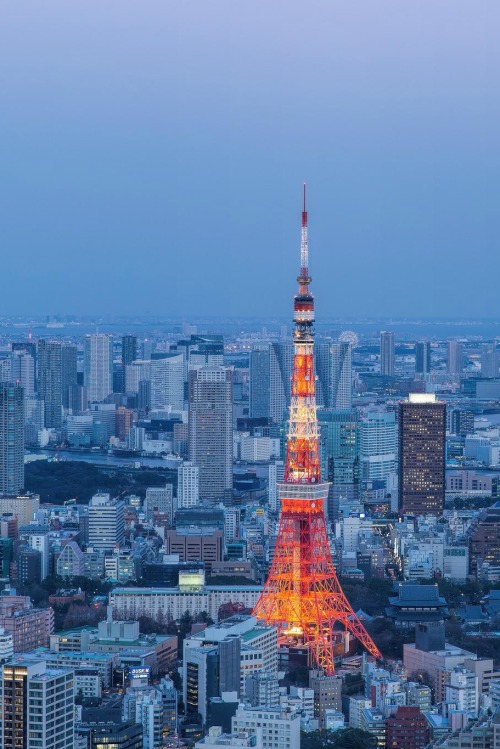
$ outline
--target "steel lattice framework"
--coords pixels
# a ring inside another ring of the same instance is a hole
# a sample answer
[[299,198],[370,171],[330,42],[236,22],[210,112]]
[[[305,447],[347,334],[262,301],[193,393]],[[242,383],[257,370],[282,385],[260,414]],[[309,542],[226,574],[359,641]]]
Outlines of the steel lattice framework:
[[380,657],[380,653],[349,604],[340,586],[331,555],[324,513],[324,503],[328,494],[328,483],[320,481],[319,436],[316,408],[313,346],[314,342],[314,300],[309,291],[310,282],[308,248],[307,217],[304,184],[304,203],[302,215],[301,264],[298,280],[299,290],[294,302],[294,358],[289,426],[284,482],[278,485],[281,502],[281,511],[277,542],[269,576],[254,611],[256,617],[278,628],[281,640],[301,641],[309,645],[318,666],[328,675],[334,673],[334,626],[339,623],[363,644],[372,655]]

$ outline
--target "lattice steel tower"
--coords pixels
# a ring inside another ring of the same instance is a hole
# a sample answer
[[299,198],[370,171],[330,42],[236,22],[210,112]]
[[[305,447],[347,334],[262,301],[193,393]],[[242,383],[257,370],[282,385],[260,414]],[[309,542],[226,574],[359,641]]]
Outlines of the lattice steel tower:
[[302,218],[301,253],[300,272],[298,278],[299,289],[294,301],[294,355],[290,412],[284,482],[277,485],[282,505],[277,542],[269,576],[254,611],[257,618],[277,627],[281,642],[304,643],[310,647],[317,665],[328,675],[334,673],[334,626],[339,623],[360,641],[374,657],[381,657],[380,653],[349,604],[339,584],[330,551],[324,512],[324,503],[328,493],[328,484],[320,479],[319,432],[316,411],[315,382],[313,349],[314,339],[314,300],[310,292],[306,199],[305,185]]

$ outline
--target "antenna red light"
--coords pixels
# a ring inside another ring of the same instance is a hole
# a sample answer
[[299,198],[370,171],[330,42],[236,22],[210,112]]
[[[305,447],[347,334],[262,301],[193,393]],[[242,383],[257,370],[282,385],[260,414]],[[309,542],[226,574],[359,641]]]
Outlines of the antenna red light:
[[306,199],[306,184],[304,181],[303,188],[303,202],[302,221],[302,225],[303,227],[307,226],[307,220]]

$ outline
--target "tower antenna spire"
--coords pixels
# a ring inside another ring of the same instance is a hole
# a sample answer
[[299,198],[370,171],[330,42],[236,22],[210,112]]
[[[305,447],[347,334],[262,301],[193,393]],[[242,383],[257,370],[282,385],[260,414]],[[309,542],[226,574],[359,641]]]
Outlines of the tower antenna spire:
[[304,183],[301,240],[301,265],[298,280],[299,288],[294,300],[293,368],[284,480],[277,485],[281,504],[281,514],[274,556],[268,578],[254,610],[255,617],[278,629],[280,646],[308,646],[317,665],[328,675],[333,674],[336,643],[334,629],[337,623],[359,640],[374,657],[381,657],[380,653],[346,599],[337,577],[330,550],[324,507],[329,491],[329,483],[322,480],[320,467],[319,432],[316,410],[314,361],[314,299],[310,292],[306,199],[306,186]]

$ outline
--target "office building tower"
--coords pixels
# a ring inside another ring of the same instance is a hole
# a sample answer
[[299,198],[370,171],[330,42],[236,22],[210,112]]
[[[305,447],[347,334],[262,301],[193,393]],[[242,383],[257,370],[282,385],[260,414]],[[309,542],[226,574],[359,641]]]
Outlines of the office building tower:
[[435,394],[410,394],[408,401],[399,404],[399,513],[419,515],[431,514],[441,515],[444,507],[445,485],[445,440],[446,426],[445,403],[436,401]]
[[84,382],[88,391],[88,397],[90,402],[98,402],[103,401],[106,397],[112,393],[113,377],[113,340],[111,335],[103,334],[85,335],[84,346]]
[[317,377],[317,405],[328,409],[349,411],[352,405],[352,349],[350,343],[320,343],[315,346],[315,369]]
[[186,461],[179,466],[178,471],[177,505],[178,509],[196,507],[199,503],[199,470],[198,466],[190,462]]
[[[290,404],[293,355],[293,345],[291,341],[281,341],[276,343],[263,344],[250,353],[250,417],[255,418],[269,418],[273,423],[280,424],[287,418]],[[352,403],[352,349],[350,344],[346,342],[318,344],[314,353],[317,378],[317,404],[322,407],[337,410],[350,410]]]
[[59,429],[62,423],[63,384],[62,383],[62,345],[58,342],[49,342],[41,339],[38,344],[38,391],[40,398],[44,400],[45,418],[45,427]]
[[499,363],[496,342],[491,343],[486,343],[481,345],[481,376],[484,378],[497,378],[499,373]]
[[23,386],[25,398],[34,397],[35,391],[35,362],[32,356],[25,351],[14,351],[10,357],[11,369],[9,381],[18,383]]
[[422,341],[415,344],[415,372],[418,374],[428,374],[431,370],[431,345],[430,341]]
[[124,536],[124,521],[125,509],[123,501],[118,499],[112,499],[109,494],[103,493],[93,495],[89,503],[89,536],[88,545],[95,551],[112,552],[114,548],[123,544]]
[[22,386],[18,384],[6,383],[0,383],[0,493],[16,495],[21,492],[24,486],[24,395]]
[[151,378],[150,407],[153,409],[160,409],[171,407],[173,410],[182,411],[184,407],[184,371],[185,369],[184,358],[181,354],[173,355],[166,354],[160,358],[153,357],[150,364]]
[[357,411],[338,411],[326,409],[318,411],[317,415],[321,437],[320,443],[321,465],[321,472],[323,479],[330,482],[327,504],[328,518],[333,519],[338,517],[339,504],[343,501],[351,501],[357,498],[358,494],[359,472],[359,421]]
[[448,342],[447,353],[447,369],[448,373],[458,375],[462,373],[464,356],[463,353],[463,345],[458,341],[453,340]]
[[125,366],[130,364],[137,359],[137,337],[133,335],[126,335],[122,337],[122,365]]
[[232,460],[233,456],[232,429],[232,371],[223,367],[206,366],[189,372],[189,460],[199,467],[199,489],[201,498],[215,501],[232,497]]
[[36,390],[37,376],[37,344],[31,340],[31,337],[29,341],[23,342],[13,342],[11,347],[13,352],[25,352],[29,354],[33,359],[35,367],[35,388]]
[[68,390],[68,407],[72,412],[73,414],[82,413],[86,411],[88,407],[88,392],[86,387],[82,385],[76,384],[70,386]]
[[19,547],[17,554],[17,579],[20,584],[25,584],[29,582],[40,584],[42,577],[42,557],[41,552],[27,545]]
[[70,407],[70,392],[71,388],[78,385],[77,374],[77,350],[76,346],[68,344],[63,344],[62,349],[62,403],[65,409]]
[[151,378],[151,361],[137,360],[136,361],[125,367],[125,392],[130,393],[138,393],[140,389],[140,381],[147,381],[150,386]]
[[250,417],[255,418],[269,418],[273,423],[280,424],[286,418],[290,400],[290,395],[293,355],[293,347],[291,342],[281,341],[277,343],[264,344],[250,353]]
[[47,668],[45,661],[29,657],[14,657],[3,665],[0,672],[0,698],[1,702],[0,717],[0,732],[2,749],[69,749],[74,749],[74,719],[75,705],[74,672],[68,669]]
[[385,376],[394,376],[395,351],[394,338],[394,333],[392,332],[382,331],[380,335],[380,373]]
[[397,472],[396,459],[397,442],[396,431],[396,422],[395,413],[376,410],[369,410],[362,416],[360,424],[360,449],[361,477],[363,481],[370,481],[387,480],[389,476]]
[[211,697],[221,697],[223,692],[235,692],[239,697],[240,689],[241,651],[241,637],[237,635],[230,635],[211,646],[203,644],[198,647],[189,640],[184,645],[183,671],[184,699],[187,715],[200,714],[204,723],[207,718],[208,703]]

